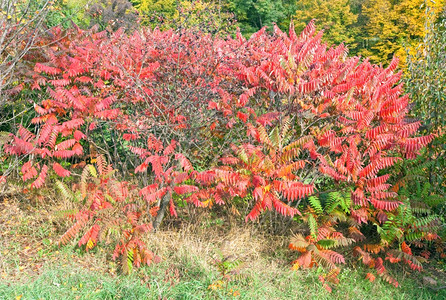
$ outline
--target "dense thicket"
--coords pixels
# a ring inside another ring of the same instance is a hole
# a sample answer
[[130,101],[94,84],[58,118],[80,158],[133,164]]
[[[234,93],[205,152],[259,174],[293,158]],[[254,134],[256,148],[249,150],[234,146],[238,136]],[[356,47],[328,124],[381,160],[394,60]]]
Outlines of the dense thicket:
[[[114,259],[121,258],[124,271],[159,259],[144,245],[151,229],[159,229],[166,214],[175,217],[189,213],[189,207],[220,209],[247,222],[261,222],[258,228],[280,233],[294,231],[289,248],[300,253],[292,268],[323,266],[328,272],[319,279],[327,289],[336,282],[340,264],[346,263],[341,248],[350,247],[350,252],[391,284],[399,285],[386,271],[385,263],[403,262],[415,270],[421,270],[423,261],[434,253],[443,255],[442,241],[438,234],[442,219],[437,206],[444,201],[444,181],[437,177],[435,186],[418,185],[416,192],[410,186],[437,162],[445,149],[423,150],[432,140],[444,138],[443,122],[433,113],[424,133],[417,113],[429,114],[423,103],[442,91],[418,98],[424,84],[443,79],[422,72],[443,63],[444,58],[438,45],[445,39],[435,27],[427,37],[418,58],[408,60],[413,80],[408,85],[415,99],[415,115],[409,115],[410,99],[400,83],[402,72],[396,72],[399,61],[395,57],[385,68],[357,56],[349,56],[345,44],[328,46],[313,20],[297,35],[292,23],[287,34],[276,25],[270,32],[263,28],[246,39],[239,31],[233,32],[216,7],[197,2],[180,12],[178,5],[162,24],[163,29],[146,27],[133,29],[130,24],[114,31],[113,26],[135,17],[133,9],[123,11],[127,4],[112,0],[115,6],[106,7],[110,16],[101,15],[92,28],[84,30],[75,25],[67,30],[55,27],[36,37],[38,48],[23,57],[23,72],[8,84],[8,88],[18,87],[24,115],[18,123],[8,122],[8,133],[1,141],[3,166],[0,181],[14,183],[20,177],[25,191],[32,192],[54,186],[78,208],[68,214],[74,225],[59,239],[62,245],[74,240],[87,251],[95,247],[112,243]],[[338,38],[343,30],[327,30],[331,38]],[[135,8],[151,7],[152,2],[137,2]],[[418,166],[421,153],[431,165]],[[269,7],[267,1],[252,3],[257,10],[262,3]],[[355,18],[352,12],[347,23],[352,24]],[[338,8],[346,7],[346,2],[340,1]],[[366,277],[373,281],[374,275],[370,272]],[[92,6],[92,12],[102,7]]]
[[412,102],[411,114],[412,118],[418,118],[423,120],[423,132],[438,134],[435,139],[423,153],[417,162],[407,164],[401,169],[400,180],[407,183],[403,193],[419,202],[427,202],[440,215],[444,215],[446,211],[446,204],[445,200],[446,192],[445,176],[446,164],[446,141],[444,112],[446,111],[446,57],[444,53],[446,46],[446,39],[445,20],[438,23],[427,23],[425,29],[427,33],[424,38],[422,43],[415,54],[408,54],[408,74],[405,81],[405,90],[411,94]]

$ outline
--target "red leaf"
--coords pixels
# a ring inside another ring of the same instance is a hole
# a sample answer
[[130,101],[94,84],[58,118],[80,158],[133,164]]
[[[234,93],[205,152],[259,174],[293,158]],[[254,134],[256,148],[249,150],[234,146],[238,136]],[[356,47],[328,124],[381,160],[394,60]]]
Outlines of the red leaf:
[[262,210],[261,207],[260,203],[256,203],[256,204],[249,214],[247,216],[246,215],[245,222],[248,222],[248,220],[254,221],[260,214]]
[[43,165],[41,169],[41,171],[37,179],[31,184],[31,188],[40,188],[44,184],[46,176],[47,176],[47,172],[48,168],[46,165]]
[[76,139],[71,139],[60,142],[59,144],[55,145],[54,149],[57,151],[58,150],[65,150],[71,147],[76,143]]
[[386,271],[384,265],[383,266],[383,262],[382,258],[378,257],[375,261],[375,269],[376,269],[378,274],[382,274]]
[[258,117],[256,121],[263,126],[270,125],[272,125],[272,121],[276,120],[280,115],[280,113],[276,112],[271,112],[269,113],[263,114],[262,116]]
[[33,165],[32,167],[32,163],[33,162],[29,161],[22,166],[23,180],[24,181],[28,180],[37,176],[37,170],[36,170]]
[[304,268],[309,268],[312,262],[312,259],[311,252],[307,251],[300,255],[300,256],[297,260],[298,264]]
[[174,189],[175,193],[180,195],[189,194],[187,193],[197,192],[199,190],[198,187],[190,185],[183,185],[181,186],[175,186]]
[[149,212],[152,217],[156,217],[160,208],[159,206],[153,206],[155,207],[150,208]]
[[64,177],[70,176],[71,172],[63,168],[59,163],[55,162],[53,165],[53,169],[59,176]]
[[76,118],[78,119],[73,119],[69,121],[62,123],[62,127],[66,129],[77,129],[83,125],[84,124],[84,120],[81,118]]
[[73,136],[76,141],[80,141],[78,140],[82,139],[86,138],[86,135],[80,131],[78,130],[76,130],[73,135]]
[[181,166],[184,170],[184,171],[189,172],[187,171],[193,170],[192,164],[190,162],[183,154],[179,153],[178,153],[175,155],[175,159],[178,160]]
[[172,199],[171,198],[169,205],[170,214],[173,216],[178,217],[177,212],[176,212],[174,204]]
[[96,128],[96,124],[97,123],[94,122],[90,123],[89,128],[90,131],[94,130]]
[[248,116],[248,115],[239,111],[238,113],[237,111],[237,117],[245,123],[247,122]]

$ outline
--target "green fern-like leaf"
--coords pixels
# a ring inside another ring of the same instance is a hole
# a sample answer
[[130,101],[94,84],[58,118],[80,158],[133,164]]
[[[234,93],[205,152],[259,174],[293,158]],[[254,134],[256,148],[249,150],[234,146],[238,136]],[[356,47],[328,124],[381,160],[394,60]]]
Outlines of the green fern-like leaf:
[[409,231],[405,233],[404,238],[407,241],[411,242],[419,240],[423,237],[424,234],[421,232],[420,232]]
[[130,251],[127,251],[127,265],[129,272],[128,272],[129,274],[132,270],[133,263],[134,257],[134,252],[132,248]]
[[350,209],[352,204],[351,195],[351,193],[344,193],[342,198],[341,205],[342,208],[346,213],[350,213]]
[[308,214],[307,220],[311,235],[315,238],[316,238],[317,234],[317,228],[318,228],[316,219],[315,218],[313,215],[314,214]]
[[325,206],[325,209],[327,213],[331,213],[338,207],[339,207],[344,211],[348,213],[351,205],[351,202],[350,195],[343,195],[343,193],[339,192],[330,192],[328,195],[328,199]]
[[421,189],[421,193],[420,197],[424,199],[428,197],[430,189],[431,189],[431,186],[429,182],[424,182],[422,187]]
[[432,214],[432,210],[427,203],[426,203],[422,201],[411,201],[410,206],[410,210],[412,213],[412,215],[418,215],[416,216],[424,215],[428,215]]
[[281,144],[281,138],[280,131],[278,126],[277,126],[273,128],[269,136],[271,142],[273,147],[276,148],[280,148]]
[[247,154],[243,148],[239,148],[237,152],[237,155],[239,159],[241,159],[244,163],[248,164],[249,159]]
[[74,201],[75,199],[76,198],[74,193],[62,182],[58,180],[57,180],[55,184],[57,189],[58,190],[65,200]]
[[98,176],[96,169],[93,165],[88,165],[88,168],[91,175],[95,178],[99,177]]
[[409,175],[413,176],[416,175],[424,175],[426,169],[427,169],[433,166],[435,162],[436,161],[425,161],[427,162],[420,163],[415,166],[412,166],[406,170],[408,176]]
[[337,241],[332,239],[322,239],[317,242],[318,245],[324,249],[329,249],[333,248],[337,246]]
[[286,152],[291,150],[292,149],[299,148],[305,144],[306,143],[310,141],[313,137],[309,135],[308,136],[304,136],[293,142],[289,144],[285,147],[284,147],[283,151]]
[[112,204],[115,204],[116,202],[113,197],[108,194],[106,194],[105,197],[106,200]]
[[432,215],[424,217],[418,218],[414,221],[415,228],[416,227],[418,228],[425,227],[429,224],[433,222],[433,221],[437,219],[437,216],[433,215]]
[[435,195],[430,195],[424,198],[425,203],[432,207],[436,207],[441,204],[444,203],[446,203],[446,197],[439,195],[437,195],[433,194]]
[[291,127],[291,118],[287,116],[283,121],[282,126],[281,132],[280,137],[281,135],[282,143],[283,145],[287,144],[289,139],[290,135],[288,134]]
[[268,135],[264,126],[260,125],[259,124],[258,129],[259,137],[261,142],[268,146],[272,147],[272,143]]
[[404,234],[404,233],[394,222],[390,221],[386,221],[383,225],[382,227],[381,227],[376,224],[374,225],[377,227],[377,231],[383,241],[387,241],[385,242],[390,243],[396,240],[397,240],[401,239]]
[[311,207],[314,209],[318,216],[323,214],[323,209],[320,201],[318,197],[314,196],[310,196],[308,199],[309,202]]

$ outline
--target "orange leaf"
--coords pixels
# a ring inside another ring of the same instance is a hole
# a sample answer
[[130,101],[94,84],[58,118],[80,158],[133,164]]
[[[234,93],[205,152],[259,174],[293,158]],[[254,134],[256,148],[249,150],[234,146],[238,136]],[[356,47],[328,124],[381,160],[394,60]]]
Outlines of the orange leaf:
[[373,274],[369,273],[367,273],[365,277],[367,279],[371,282],[373,282],[376,278]]

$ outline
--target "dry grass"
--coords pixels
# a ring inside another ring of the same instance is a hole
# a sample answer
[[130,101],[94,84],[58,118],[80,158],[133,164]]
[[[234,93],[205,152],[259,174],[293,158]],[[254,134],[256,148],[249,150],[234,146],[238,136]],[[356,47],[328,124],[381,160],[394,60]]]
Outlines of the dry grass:
[[40,193],[13,194],[6,192],[0,199],[0,236],[1,240],[0,247],[0,277],[9,281],[21,281],[38,276],[44,266],[55,264],[66,265],[73,261],[90,270],[96,266],[102,268],[105,261],[105,255],[86,255],[80,256],[75,253],[65,252],[57,246],[59,237],[69,225],[67,218],[63,216],[63,212],[74,208],[72,204],[55,196],[51,191],[45,190],[47,196],[43,197]]
[[279,272],[285,265],[289,268],[289,261],[278,256],[273,259],[278,249],[283,249],[285,240],[281,237],[264,236],[252,226],[248,226],[241,228],[233,228],[226,232],[216,228],[204,229],[196,225],[192,225],[180,230],[174,230],[160,231],[149,235],[147,239],[148,248],[157,254],[161,256],[163,260],[175,261],[179,262],[185,259],[192,262],[197,262],[201,264],[199,267],[205,270],[215,269],[215,260],[227,259],[240,262],[244,273],[257,273],[266,271],[270,273]]
[[[40,193],[18,194],[2,197],[0,201],[0,235],[2,242],[0,246],[0,278],[13,282],[19,282],[26,278],[33,278],[41,274],[41,268],[58,264],[62,266],[74,264],[78,267],[114,276],[119,272],[119,266],[111,260],[107,250],[101,249],[88,254],[81,251],[72,251],[75,247],[75,240],[71,245],[61,248],[57,245],[58,239],[71,223],[62,213],[75,208],[73,204],[59,197],[52,191],[45,190],[45,198]],[[289,265],[289,260],[277,257],[272,259],[278,249],[284,249],[287,240],[283,237],[275,236],[267,236],[258,231],[254,226],[247,226],[241,227],[233,226],[228,230],[221,226],[212,226],[204,228],[199,221],[194,224],[182,225],[180,229],[172,227],[155,232],[150,232],[145,239],[149,249],[166,261],[178,262],[187,261],[200,264],[199,268],[210,271],[215,268],[215,260],[229,258],[242,264],[241,268],[249,266],[244,272],[248,273],[252,272],[257,273],[267,269],[269,273]]]

